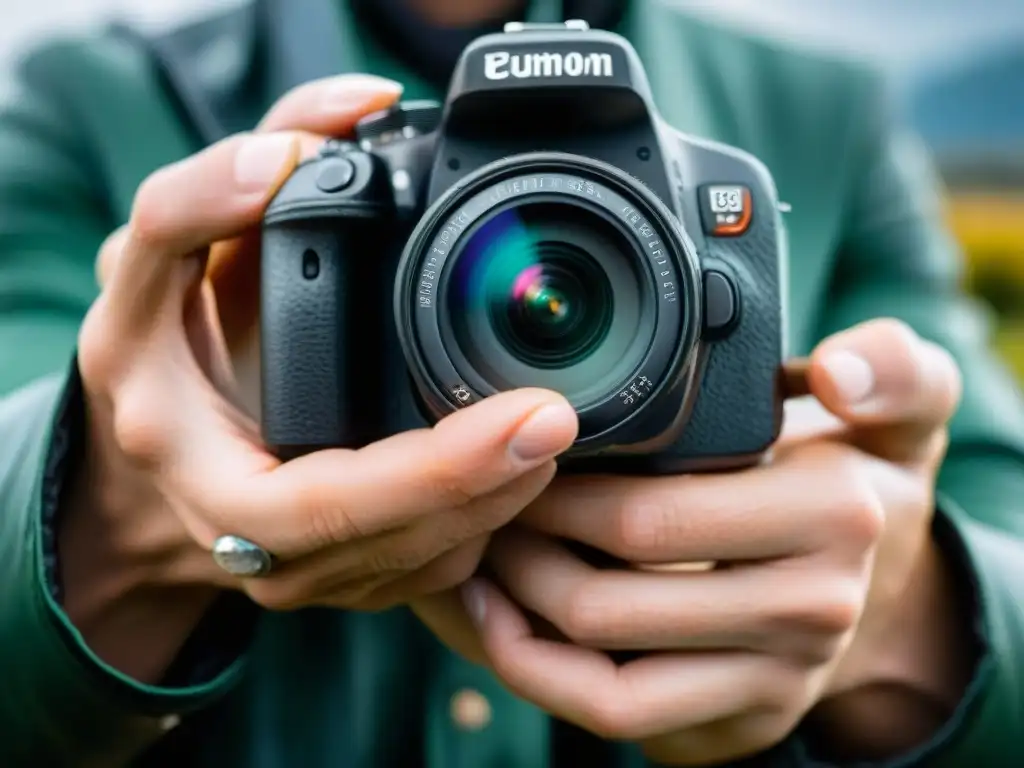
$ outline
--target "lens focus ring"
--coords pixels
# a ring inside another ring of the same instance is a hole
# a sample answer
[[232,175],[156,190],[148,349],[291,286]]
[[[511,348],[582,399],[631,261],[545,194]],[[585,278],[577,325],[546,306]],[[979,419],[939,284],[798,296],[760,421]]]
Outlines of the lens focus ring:
[[655,195],[619,170],[602,163],[572,155],[539,153],[500,160],[476,171],[442,196],[426,213],[407,244],[396,285],[396,318],[410,372],[425,407],[438,418],[458,407],[447,393],[462,386],[476,399],[511,388],[533,385],[558,390],[574,404],[581,419],[578,444],[601,445],[614,443],[614,431],[655,398],[667,381],[679,379],[696,342],[701,311],[700,269],[694,249],[673,215]]

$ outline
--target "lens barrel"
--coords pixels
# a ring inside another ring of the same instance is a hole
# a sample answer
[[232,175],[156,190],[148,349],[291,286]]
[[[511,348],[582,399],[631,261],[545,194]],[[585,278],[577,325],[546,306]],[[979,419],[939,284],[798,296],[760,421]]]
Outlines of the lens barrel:
[[408,241],[396,278],[395,309],[400,338],[413,380],[425,407],[435,419],[499,391],[530,386],[559,390],[575,406],[581,420],[577,445],[614,444],[616,431],[652,401],[667,382],[677,381],[698,340],[701,313],[700,272],[695,250],[672,212],[644,186],[612,166],[574,155],[555,153],[518,155],[482,167],[447,192],[430,207]]

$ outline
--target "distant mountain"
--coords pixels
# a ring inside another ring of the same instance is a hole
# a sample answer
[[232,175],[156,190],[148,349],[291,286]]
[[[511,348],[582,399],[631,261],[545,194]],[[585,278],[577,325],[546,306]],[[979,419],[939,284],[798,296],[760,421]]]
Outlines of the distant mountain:
[[919,78],[908,94],[908,106],[912,121],[938,152],[963,152],[986,149],[1017,148],[1024,153],[1024,35],[1018,42],[975,54],[968,61],[952,62]]

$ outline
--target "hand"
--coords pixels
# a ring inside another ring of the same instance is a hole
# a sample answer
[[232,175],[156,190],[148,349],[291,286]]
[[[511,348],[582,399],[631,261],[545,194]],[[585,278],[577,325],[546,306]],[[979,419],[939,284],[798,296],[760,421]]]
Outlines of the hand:
[[[832,416],[791,419],[770,464],[734,474],[635,479],[614,477],[558,479],[513,526],[494,537],[487,561],[504,593],[489,581],[472,581],[463,592],[478,625],[485,654],[499,677],[515,692],[555,715],[608,738],[641,741],[649,757],[666,764],[711,764],[763,751],[789,734],[819,700],[865,684],[900,619],[931,550],[929,534],[936,472],[945,449],[945,426],[959,398],[958,371],[948,354],[894,322],[878,320],[828,339],[815,352],[807,375],[811,391]],[[597,571],[551,537],[579,541],[641,567]],[[569,643],[537,637],[523,609],[551,624]],[[619,649],[650,652],[620,667],[602,651]],[[667,564],[710,562],[718,567],[673,572]]]
[[[547,485],[554,473],[553,457],[571,445],[576,433],[576,414],[559,394],[525,389],[489,399],[440,422],[435,428],[404,433],[358,450],[326,450],[282,465],[264,449],[252,419],[238,405],[238,387],[221,318],[241,338],[255,322],[254,282],[242,278],[254,267],[251,243],[265,205],[302,156],[315,152],[326,134],[345,135],[359,116],[396,100],[398,86],[375,78],[345,76],[307,86],[283,98],[254,135],[236,136],[152,175],[139,190],[128,225],[108,241],[98,262],[103,289],[80,331],[79,360],[90,418],[89,460],[79,484],[78,507],[61,528],[69,611],[80,627],[95,627],[89,643],[102,646],[105,626],[114,641],[126,633],[102,619],[112,596],[143,594],[136,587],[196,586],[244,590],[254,601],[273,610],[315,605],[375,610],[462,582],[475,570],[490,531],[508,522]],[[246,537],[280,558],[269,577],[240,581],[215,567],[208,550],[224,533]],[[215,249],[223,261],[205,271],[211,244],[229,240]]]

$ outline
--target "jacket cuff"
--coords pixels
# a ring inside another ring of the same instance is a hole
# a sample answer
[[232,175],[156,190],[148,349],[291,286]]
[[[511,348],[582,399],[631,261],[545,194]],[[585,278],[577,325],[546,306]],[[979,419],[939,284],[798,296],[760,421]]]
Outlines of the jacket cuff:
[[230,605],[231,622],[245,616],[244,628],[227,634],[231,642],[210,644],[211,623],[220,624],[221,611],[213,611],[207,624],[199,629],[166,684],[155,686],[139,683],[106,664],[92,652],[60,606],[59,558],[55,544],[65,478],[73,471],[84,450],[86,410],[76,363],[68,376],[45,379],[0,401],[0,507],[5,512],[0,521],[0,641],[5,649],[0,668],[6,694],[0,702],[0,756],[11,756],[13,765],[30,758],[33,764],[59,765],[96,758],[124,760],[157,739],[183,715],[205,707],[227,692],[243,672],[243,648],[251,634],[256,611],[250,605]]

